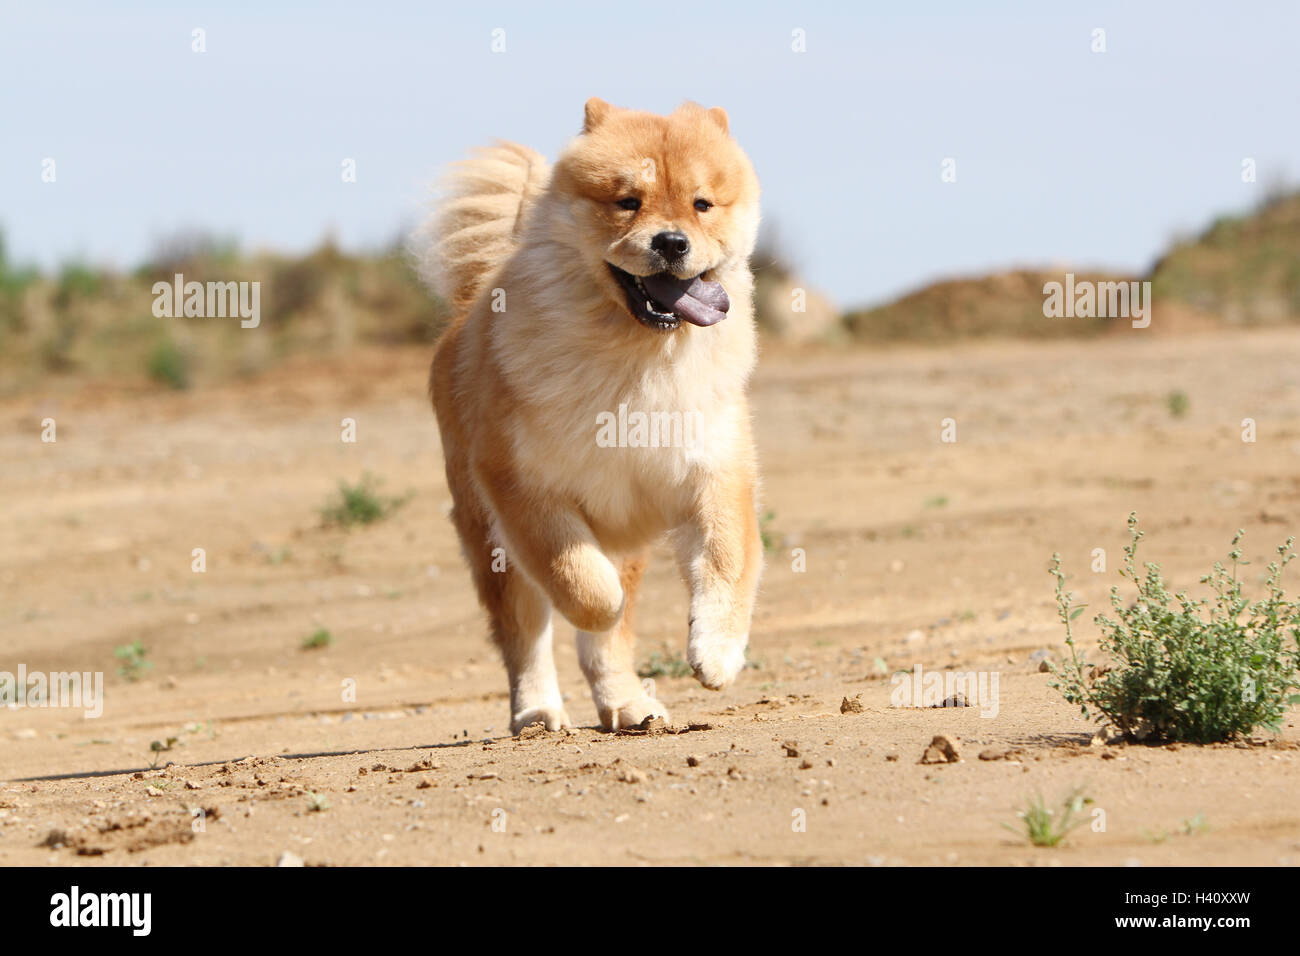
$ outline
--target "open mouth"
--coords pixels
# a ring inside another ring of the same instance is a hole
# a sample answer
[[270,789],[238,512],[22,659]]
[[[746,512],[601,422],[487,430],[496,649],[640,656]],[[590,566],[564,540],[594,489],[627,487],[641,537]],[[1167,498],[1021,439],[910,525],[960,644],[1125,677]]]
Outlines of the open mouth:
[[725,318],[730,305],[727,293],[719,282],[703,280],[702,275],[689,279],[680,279],[667,272],[646,276],[636,276],[607,262],[611,272],[624,290],[628,309],[637,320],[647,327],[663,331],[677,329],[683,321],[702,327],[714,325]]

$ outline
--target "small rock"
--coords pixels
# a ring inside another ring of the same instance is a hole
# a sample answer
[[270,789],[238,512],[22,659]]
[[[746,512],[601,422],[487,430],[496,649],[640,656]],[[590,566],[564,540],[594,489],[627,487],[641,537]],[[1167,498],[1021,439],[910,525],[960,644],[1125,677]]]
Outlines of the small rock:
[[293,853],[288,851],[283,851],[279,857],[276,864],[277,867],[304,867],[305,864],[302,858]]
[[1119,739],[1123,736],[1113,725],[1105,724],[1095,732],[1088,742],[1089,747],[1099,746],[1109,744]]
[[790,758],[796,758],[800,756],[797,741],[787,740],[782,742],[781,746],[785,751],[785,755]]
[[940,703],[932,705],[932,708],[941,708],[969,707],[970,705],[966,697],[961,694],[954,694],[944,700]]
[[840,709],[841,714],[854,713],[862,713],[864,710],[864,706],[861,700],[861,693],[852,698],[844,697],[841,702]]
[[71,842],[71,839],[65,830],[55,828],[50,830],[46,836],[38,845],[40,847],[46,847],[56,849],[66,846]]
[[923,754],[920,763],[925,764],[952,763],[958,762],[960,758],[958,753],[949,739],[941,735],[935,735]]
[[691,767],[697,767],[700,765],[702,758],[696,755],[688,755],[686,759],[687,765]]

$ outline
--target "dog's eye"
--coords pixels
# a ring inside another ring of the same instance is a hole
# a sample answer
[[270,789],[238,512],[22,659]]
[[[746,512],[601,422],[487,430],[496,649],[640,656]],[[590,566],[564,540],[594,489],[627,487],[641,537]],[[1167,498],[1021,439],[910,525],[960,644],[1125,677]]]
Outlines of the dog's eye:
[[700,212],[706,212],[714,205],[709,201],[705,199],[696,199],[694,203],[694,208]]
[[641,200],[635,197],[629,197],[617,201],[616,205],[625,210],[634,211],[639,210],[641,204]]

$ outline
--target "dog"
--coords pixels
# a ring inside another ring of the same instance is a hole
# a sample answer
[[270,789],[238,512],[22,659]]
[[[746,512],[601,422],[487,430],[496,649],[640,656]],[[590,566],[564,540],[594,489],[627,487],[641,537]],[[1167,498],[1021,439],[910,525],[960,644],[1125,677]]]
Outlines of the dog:
[[[632,611],[649,544],[667,537],[690,590],[687,660],[703,687],[723,689],[742,671],[763,555],[757,517],[758,474],[746,393],[756,358],[751,257],[759,224],[759,185],[752,164],[730,134],[726,111],[687,103],[668,116],[618,108],[594,97],[586,103],[583,127],[552,166],[532,149],[503,141],[452,167],[440,205],[422,231],[421,270],[452,309],[452,319],[436,345],[429,388],[442,441],[454,525],[509,678],[512,733],[539,722],[549,731],[571,726],[557,682],[552,646],[553,610],[576,627],[579,658],[603,729],[616,730],[670,715],[635,674]],[[683,416],[694,425],[689,441],[677,440]]]

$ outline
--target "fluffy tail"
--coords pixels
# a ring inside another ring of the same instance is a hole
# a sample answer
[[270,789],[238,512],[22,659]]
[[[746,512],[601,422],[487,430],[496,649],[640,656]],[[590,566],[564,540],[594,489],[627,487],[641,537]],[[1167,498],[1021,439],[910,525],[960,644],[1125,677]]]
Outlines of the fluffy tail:
[[524,217],[538,195],[545,189],[551,171],[544,157],[529,148],[514,143],[500,142],[477,151],[471,158],[454,164],[442,182],[441,197],[432,216],[413,236],[413,248],[421,278],[450,305],[455,316],[465,313],[496,270],[516,249]]

